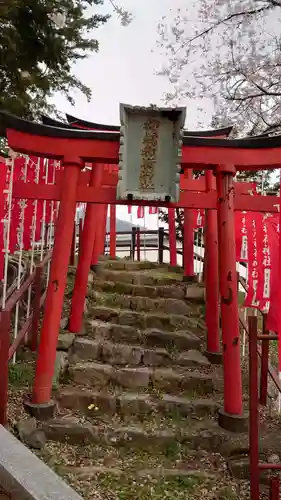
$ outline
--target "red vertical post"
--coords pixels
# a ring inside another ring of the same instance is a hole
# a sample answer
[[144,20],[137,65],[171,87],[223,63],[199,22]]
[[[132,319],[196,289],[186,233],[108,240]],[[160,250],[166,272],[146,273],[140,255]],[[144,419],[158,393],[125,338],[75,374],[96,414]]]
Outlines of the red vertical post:
[[110,257],[114,259],[116,258],[116,205],[110,205]]
[[173,208],[168,208],[168,214],[169,234],[169,239],[170,259],[170,265],[172,266],[176,266],[177,264],[177,255],[176,238],[176,234],[175,213],[175,209]]
[[45,405],[50,402],[52,387],[52,381],[55,364],[57,343],[59,332],[63,301],[67,277],[67,273],[70,256],[73,233],[73,224],[75,216],[78,182],[80,171],[82,166],[78,158],[74,160],[64,159],[64,163],[63,186],[66,188],[62,190],[57,227],[51,265],[49,282],[47,292],[44,316],[40,339],[33,392],[32,401],[33,405]]
[[[222,359],[220,351],[220,339],[219,316],[219,277],[218,254],[218,237],[217,214],[217,210],[206,210],[205,223],[205,238],[204,273],[206,292],[206,314],[207,336],[207,353],[211,362],[217,363],[221,363]],[[205,172],[206,190],[208,192],[212,190],[213,173],[210,169]]]
[[270,487],[269,500],[279,500],[280,498],[280,477],[272,477],[270,480]]
[[[183,253],[184,281],[195,281],[196,279],[194,271],[194,225],[193,214],[190,208],[184,208],[184,230]],[[192,175],[193,173],[191,169],[186,169],[184,173],[185,178],[192,179]]]
[[40,316],[41,289],[42,279],[42,265],[38,265],[36,268],[36,272],[34,286],[34,290],[35,294],[33,304],[32,328],[31,335],[31,339],[30,346],[32,351],[35,352],[37,349],[38,330],[39,326]]
[[4,310],[1,312],[0,327],[0,382],[0,425],[6,426],[7,422],[7,414],[8,392],[8,376],[9,356],[10,338],[11,316],[11,311]]
[[95,212],[97,224],[95,234],[94,245],[91,264],[93,266],[94,270],[98,263],[100,255],[104,254],[105,239],[106,233],[106,224],[107,220],[108,204],[102,204],[97,207],[96,208]]
[[[95,204],[87,203],[83,230],[81,235],[79,256],[72,299],[69,327],[69,331],[75,333],[79,333],[82,328],[85,298],[86,297],[88,281],[88,276],[90,269],[93,249],[96,233],[95,229],[101,222],[97,217],[97,207]],[[102,184],[103,167],[102,163],[93,165],[90,180],[90,186],[98,188]]]
[[236,270],[235,235],[234,212],[234,189],[233,178],[235,174],[235,168],[231,166],[217,166],[218,215],[219,266],[220,281],[219,279],[221,302],[221,313],[224,370],[224,411],[220,411],[219,418],[220,424],[225,427],[229,424],[234,426],[233,430],[237,430],[239,425],[239,416],[242,424],[242,382],[240,360],[240,340],[238,306],[237,275]]
[[[261,363],[260,386],[260,404],[266,407],[267,403],[268,381],[268,377],[269,355],[269,341],[264,339],[262,340],[261,359]],[[263,315],[263,335],[266,335],[268,333],[266,329],[266,315]]]
[[259,449],[258,436],[259,420],[258,397],[258,356],[257,351],[258,347],[257,334],[258,332],[257,317],[251,315],[248,320],[249,322],[249,382],[250,380],[249,389],[249,408],[250,412],[249,431],[249,445],[250,473],[250,484],[251,500],[259,500]]
[[[278,320],[278,329],[277,333],[278,335],[278,365],[279,379],[281,376],[281,316],[279,311]],[[280,284],[281,274],[281,229],[279,231],[279,257],[278,261],[279,267],[278,273],[279,277],[279,282]],[[281,168],[280,171],[280,199],[279,204],[280,202],[279,213],[279,228],[281,228],[281,176]],[[278,302],[281,303],[281,289],[279,285],[278,290]]]

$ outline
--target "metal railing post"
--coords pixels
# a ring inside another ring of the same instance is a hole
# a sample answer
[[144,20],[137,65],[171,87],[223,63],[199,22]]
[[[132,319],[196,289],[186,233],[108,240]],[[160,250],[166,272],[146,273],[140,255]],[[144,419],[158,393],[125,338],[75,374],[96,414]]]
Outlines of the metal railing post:
[[158,258],[159,264],[163,264],[164,260],[164,228],[162,227],[160,227],[158,231],[158,236],[159,246],[158,253],[159,251]]
[[135,255],[136,239],[136,233],[137,229],[136,227],[132,227],[132,234],[130,254],[130,258],[133,260],[135,259]]

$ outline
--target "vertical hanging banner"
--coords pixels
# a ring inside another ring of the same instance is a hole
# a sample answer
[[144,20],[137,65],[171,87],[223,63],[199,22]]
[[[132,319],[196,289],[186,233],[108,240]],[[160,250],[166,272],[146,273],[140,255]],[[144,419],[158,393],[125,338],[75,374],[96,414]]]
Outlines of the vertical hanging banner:
[[[31,247],[32,237],[32,223],[34,208],[34,200],[26,200],[25,216],[24,221],[23,247],[23,249],[28,251]],[[36,157],[30,157],[29,159],[28,166],[26,174],[26,183],[35,183],[36,179],[36,164],[38,160]]]
[[150,206],[149,209],[149,214],[152,215],[157,215],[158,213],[158,207],[156,207]]
[[267,317],[266,324],[266,328],[271,331],[278,332],[281,318],[280,311],[281,313],[280,301],[281,295],[280,291],[279,274],[279,224],[278,217],[268,217],[266,220],[267,233],[270,252],[270,258],[272,271],[271,273],[270,288],[271,286],[270,295],[270,305]]
[[193,216],[193,229],[203,228],[204,227],[205,219],[205,213],[203,209],[199,209],[197,210],[192,210]]
[[139,219],[143,219],[145,215],[145,207],[143,206],[138,206],[137,213],[137,218]]
[[260,306],[262,311],[267,313],[269,309],[270,304],[271,290],[271,268],[272,268],[270,247],[269,243],[267,223],[267,219],[268,218],[264,217],[262,227],[262,243],[261,247],[262,255],[262,262],[261,266],[262,270],[262,279],[258,283],[257,292],[257,296],[260,301]]
[[[38,200],[37,203],[37,211],[36,224],[35,237],[35,241],[38,242],[41,238],[42,225],[43,219],[43,215],[44,201],[42,200]],[[39,158],[38,161],[38,183],[41,184],[45,184],[45,163],[43,158]]]
[[202,228],[204,227],[205,219],[205,213],[203,209],[199,209],[197,212],[196,224],[196,228]]
[[6,192],[7,184],[7,168],[6,163],[1,161],[0,164],[0,280],[3,280],[4,274],[4,253],[5,249],[4,238],[4,225],[5,219],[4,221],[5,211],[5,205],[7,202],[7,196]]
[[[18,238],[20,223],[20,217],[22,210],[22,200],[19,199],[17,200],[12,199],[11,214],[10,236],[9,243],[9,251],[12,255],[18,248]],[[13,182],[20,180],[24,180],[25,176],[25,168],[26,158],[22,157],[17,157],[14,161]]]
[[248,246],[247,227],[246,220],[247,216],[247,212],[235,212],[235,223],[236,245],[236,258],[237,262],[248,262]]
[[263,224],[263,216],[261,213],[247,213],[246,222],[248,245],[248,289],[244,305],[246,307],[252,307],[257,308],[261,307],[262,294],[258,295],[258,290],[262,290],[263,276],[263,270],[262,265],[263,259],[262,246]]

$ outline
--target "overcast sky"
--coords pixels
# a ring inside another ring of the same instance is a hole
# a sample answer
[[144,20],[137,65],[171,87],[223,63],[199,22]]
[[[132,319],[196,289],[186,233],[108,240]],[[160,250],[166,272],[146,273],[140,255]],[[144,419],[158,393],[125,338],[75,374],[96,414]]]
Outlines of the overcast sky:
[[[122,6],[132,12],[134,18],[132,23],[127,27],[122,27],[116,15],[113,14],[111,19],[101,28],[96,31],[96,36],[100,44],[100,51],[75,66],[75,72],[84,83],[92,89],[92,99],[90,103],[79,93],[75,94],[76,103],[73,107],[59,95],[55,97],[54,101],[58,109],[83,119],[108,124],[119,124],[119,102],[136,105],[163,104],[162,98],[165,91],[170,89],[168,82],[155,74],[155,70],[161,66],[161,58],[158,52],[154,50],[157,33],[157,25],[162,16],[165,15],[172,20],[172,13],[176,8],[186,4],[186,0],[117,0]],[[204,121],[207,127],[211,116],[211,107],[204,118],[197,109],[198,103],[190,102],[178,103],[187,107],[187,117],[186,126],[190,129],[197,129],[199,120]],[[123,219],[130,220],[126,207],[118,207],[118,217]],[[146,216],[146,226],[152,228],[156,226],[156,216]],[[109,1],[105,0],[103,10],[109,12]],[[135,210],[133,220],[136,224]],[[191,4],[193,0],[188,0]]]

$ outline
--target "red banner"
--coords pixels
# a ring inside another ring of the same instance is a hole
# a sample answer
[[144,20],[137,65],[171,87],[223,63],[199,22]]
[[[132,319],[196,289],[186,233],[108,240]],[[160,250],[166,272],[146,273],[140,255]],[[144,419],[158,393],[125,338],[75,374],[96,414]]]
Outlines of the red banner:
[[139,219],[143,219],[145,215],[145,211],[144,206],[139,206],[137,210],[137,218]]
[[267,323],[266,325],[267,329],[278,333],[280,322],[280,313],[281,309],[280,304],[280,300],[281,296],[279,278],[279,223],[277,222],[278,218],[276,217],[269,217],[266,221],[268,239],[270,251],[271,263],[271,269],[272,267],[270,286],[271,286],[270,295],[270,306],[269,311],[267,317]]
[[5,246],[4,237],[5,233],[4,228],[5,204],[5,202],[7,195],[4,191],[6,190],[6,185],[7,169],[6,163],[2,162],[0,164],[0,195],[1,199],[0,204],[0,280],[4,279],[4,252]]
[[154,207],[150,206],[149,209],[149,214],[152,215],[157,215],[158,213],[158,207]]
[[199,209],[197,210],[192,210],[194,219],[193,220],[193,225],[194,229],[196,229],[204,227],[205,221],[205,212],[203,209]]
[[247,307],[254,307],[259,308],[264,306],[262,299],[262,293],[258,294],[263,290],[263,270],[262,266],[263,260],[262,246],[263,224],[263,215],[259,213],[248,213],[246,217],[246,225],[248,245],[248,289],[244,305]]

